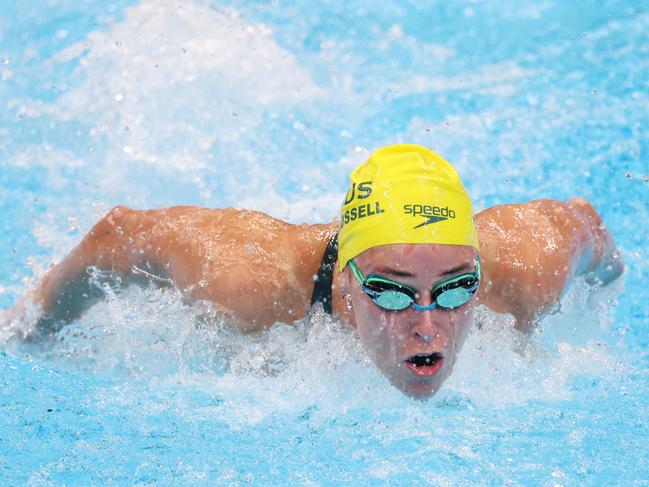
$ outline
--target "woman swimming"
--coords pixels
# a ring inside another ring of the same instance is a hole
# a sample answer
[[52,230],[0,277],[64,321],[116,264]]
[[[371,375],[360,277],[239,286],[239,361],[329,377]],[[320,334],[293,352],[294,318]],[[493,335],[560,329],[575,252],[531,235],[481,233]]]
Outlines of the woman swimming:
[[15,308],[12,320],[19,320],[31,302],[38,307],[38,319],[25,336],[33,336],[77,318],[92,303],[103,296],[101,290],[92,284],[88,269],[108,270],[124,282],[143,279],[175,285],[188,300],[208,300],[242,330],[259,331],[277,322],[290,323],[306,315],[315,302],[356,329],[369,356],[391,383],[408,395],[425,398],[436,392],[450,373],[472,323],[474,307],[481,303],[498,312],[512,313],[520,329],[527,330],[558,302],[574,276],[584,275],[605,285],[623,273],[623,263],[611,236],[593,207],[581,197],[565,202],[546,200],[490,208],[474,216],[470,199],[455,169],[438,155],[418,145],[393,145],[378,150],[351,173],[351,184],[343,204],[339,221],[329,224],[290,224],[253,210],[176,207],[142,212],[118,206],[104,216],[62,262],[50,269],[33,292]]

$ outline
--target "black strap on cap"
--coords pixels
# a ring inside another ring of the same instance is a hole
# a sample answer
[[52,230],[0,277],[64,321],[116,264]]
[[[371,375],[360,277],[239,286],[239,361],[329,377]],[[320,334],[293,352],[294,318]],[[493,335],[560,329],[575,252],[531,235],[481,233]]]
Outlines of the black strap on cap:
[[325,312],[332,315],[332,295],[333,273],[338,254],[338,243],[337,238],[338,234],[336,233],[329,242],[324,253],[318,273],[316,277],[311,302],[311,306],[319,302],[322,303]]

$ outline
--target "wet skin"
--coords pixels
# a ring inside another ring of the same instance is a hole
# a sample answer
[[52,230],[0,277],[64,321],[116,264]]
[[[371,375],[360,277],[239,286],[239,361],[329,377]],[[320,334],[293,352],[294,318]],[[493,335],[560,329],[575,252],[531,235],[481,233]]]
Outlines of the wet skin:
[[[37,337],[75,319],[104,295],[87,278],[90,266],[120,277],[121,282],[152,282],[176,286],[187,301],[208,300],[234,326],[246,331],[262,331],[277,322],[291,323],[308,313],[316,274],[328,241],[337,231],[338,223],[293,225],[252,210],[180,207],[140,211],[118,206],[101,219],[64,260],[51,268],[37,286],[4,319],[16,339]],[[408,395],[423,398],[435,392],[451,372],[472,320],[472,310],[478,302],[497,312],[512,313],[519,329],[526,331],[557,303],[575,276],[582,275],[605,284],[620,276],[625,267],[613,240],[594,208],[581,197],[565,202],[546,200],[489,208],[476,215],[482,272],[479,294],[464,306],[452,311],[441,310],[388,312],[376,306],[365,294],[350,271],[335,272],[332,293],[334,314],[356,328],[371,359],[396,387]],[[354,259],[364,274],[381,274],[420,290],[419,305],[430,305],[430,289],[455,267],[457,274],[474,269],[475,250],[459,246],[421,244],[380,246],[366,251]],[[407,358],[433,352],[437,354],[434,366],[421,367]]]
[[[453,310],[436,309],[425,311],[416,310],[412,307],[399,311],[388,311],[374,304],[364,292],[350,270],[346,269],[341,284],[343,292],[351,296],[346,305],[350,310],[360,338],[371,359],[392,384],[406,394],[418,398],[425,398],[436,392],[451,373],[458,353],[462,347],[472,323],[475,298],[464,305]],[[399,244],[376,247],[364,252],[354,259],[364,274],[377,274],[411,286],[418,291],[417,304],[429,306],[432,302],[430,291],[440,281],[474,270],[477,253],[472,247],[428,244]],[[407,360],[414,356],[435,354],[435,361],[430,365],[416,366]]]

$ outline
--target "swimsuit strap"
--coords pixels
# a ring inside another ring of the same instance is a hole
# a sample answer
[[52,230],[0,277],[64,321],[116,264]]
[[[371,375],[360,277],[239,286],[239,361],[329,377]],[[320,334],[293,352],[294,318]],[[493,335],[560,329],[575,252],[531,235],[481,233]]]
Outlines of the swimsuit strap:
[[325,312],[332,315],[332,293],[333,273],[338,254],[338,234],[336,233],[329,242],[324,253],[318,273],[316,277],[311,302],[311,306],[319,302],[322,303]]

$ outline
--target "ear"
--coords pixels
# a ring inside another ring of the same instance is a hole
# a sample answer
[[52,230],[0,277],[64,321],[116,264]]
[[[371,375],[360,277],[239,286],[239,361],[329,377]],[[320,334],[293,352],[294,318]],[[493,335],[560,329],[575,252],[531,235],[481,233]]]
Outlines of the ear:
[[356,327],[355,315],[351,306],[351,280],[353,277],[348,266],[341,273],[337,263],[337,265],[334,271],[338,274],[337,284],[338,288],[333,292],[335,293],[334,300],[338,302],[338,312],[342,320],[350,324],[351,326]]
[[[349,266],[345,266],[347,267],[341,272],[339,283],[339,292],[341,293],[341,297],[351,293],[349,293],[350,287],[350,273]],[[335,272],[340,272],[339,264],[337,261],[336,265]]]

